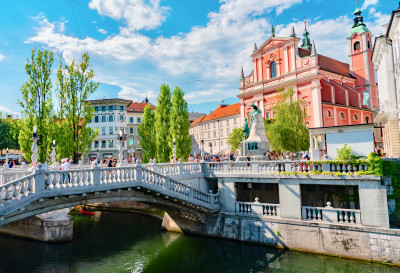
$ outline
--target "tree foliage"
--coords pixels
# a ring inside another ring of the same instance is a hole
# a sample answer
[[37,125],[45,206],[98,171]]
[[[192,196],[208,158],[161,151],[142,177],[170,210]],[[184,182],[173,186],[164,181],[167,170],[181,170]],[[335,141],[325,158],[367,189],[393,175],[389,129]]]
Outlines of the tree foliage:
[[336,156],[335,160],[352,160],[356,159],[356,157],[353,153],[352,151],[352,147],[346,144],[343,144],[345,145],[341,148],[337,148],[336,150],[337,152],[337,158]]
[[156,144],[155,121],[155,114],[152,110],[151,105],[145,105],[144,112],[142,121],[139,126],[138,131],[140,138],[140,143],[143,153],[143,162],[145,163],[149,162],[149,159],[156,157]]
[[90,96],[98,89],[98,83],[93,81],[95,75],[92,69],[90,69],[89,57],[88,53],[84,53],[80,63],[76,63],[74,59],[70,65],[63,63],[61,55],[59,67],[57,74],[57,91],[56,95],[59,101],[59,109],[57,115],[58,122],[57,125],[57,130],[55,133],[58,145],[57,153],[59,157],[68,157],[72,156],[76,163],[80,156],[88,151],[88,146],[97,136],[97,132],[86,125],[90,122],[94,109],[91,105],[86,102]]
[[285,90],[281,90],[279,100],[273,108],[275,112],[274,121],[266,127],[266,133],[272,149],[278,152],[296,152],[308,150],[310,146],[309,133],[305,123],[305,115],[300,105],[300,101],[294,100],[293,97],[293,88],[290,87]]
[[53,114],[52,91],[52,84],[51,80],[52,70],[52,65],[54,60],[52,51],[43,51],[33,48],[31,52],[31,58],[28,57],[25,65],[25,69],[28,79],[21,88],[22,98],[19,103],[23,110],[23,117],[19,122],[19,126],[20,130],[18,140],[20,147],[25,158],[30,158],[32,153],[31,150],[32,143],[31,139],[33,126],[37,125],[37,134],[39,138],[37,143],[39,150],[39,162],[44,162],[48,154],[52,139],[48,128],[51,128],[54,119]]
[[160,92],[157,101],[157,106],[155,112],[155,128],[156,132],[157,162],[168,162],[171,153],[171,149],[169,143],[171,141],[170,132],[170,124],[171,102],[171,95],[170,88],[167,84],[162,84],[160,88]]
[[172,96],[172,107],[170,117],[170,134],[171,138],[170,145],[171,152],[170,156],[172,157],[173,153],[173,139],[175,139],[176,145],[176,157],[180,158],[184,161],[188,160],[191,150],[192,140],[189,134],[190,123],[189,121],[188,104],[184,97],[184,93],[179,87],[175,87]]
[[15,134],[16,130],[15,131],[16,123],[17,121],[12,119],[8,120],[7,117],[3,117],[1,113],[0,114],[0,153],[2,156],[4,150],[8,148],[13,149],[19,149],[18,139],[18,135]]
[[239,149],[240,147],[240,143],[242,142],[243,138],[243,129],[241,128],[234,128],[227,138],[227,143],[230,145],[230,149],[231,151],[235,151]]

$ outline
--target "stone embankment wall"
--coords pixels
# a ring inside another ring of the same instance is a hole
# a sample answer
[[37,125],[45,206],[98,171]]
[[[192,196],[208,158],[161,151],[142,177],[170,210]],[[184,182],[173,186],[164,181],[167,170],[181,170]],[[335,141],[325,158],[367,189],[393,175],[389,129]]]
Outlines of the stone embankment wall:
[[73,220],[66,212],[62,211],[55,211],[49,213],[37,215],[26,219],[17,221],[0,227],[0,233],[11,235],[24,238],[48,242],[63,242],[72,241],[73,237]]
[[163,227],[168,230],[174,231],[181,230],[185,233],[190,233],[214,237],[226,238],[245,242],[258,243],[264,245],[310,252],[374,261],[385,262],[400,265],[400,230],[395,230],[375,228],[369,228],[357,226],[353,227],[318,223],[309,223],[300,221],[279,219],[275,220],[261,220],[260,218],[244,217],[220,213],[216,216],[207,217],[206,223],[196,223],[175,216],[166,214],[163,223]]

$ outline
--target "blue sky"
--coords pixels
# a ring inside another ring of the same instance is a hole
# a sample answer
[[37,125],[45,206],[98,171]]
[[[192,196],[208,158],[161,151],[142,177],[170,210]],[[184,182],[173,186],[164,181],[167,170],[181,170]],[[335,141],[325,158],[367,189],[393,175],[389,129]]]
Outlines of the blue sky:
[[[183,89],[191,111],[209,113],[224,99],[226,103],[237,103],[240,70],[243,65],[245,74],[251,73],[252,65],[250,56],[255,42],[260,46],[270,35],[271,23],[276,26],[276,36],[289,36],[290,26],[294,25],[298,38],[304,30],[303,20],[307,21],[311,39],[315,40],[318,53],[347,62],[347,37],[351,27],[356,1],[332,0],[189,0],[42,0],[38,1],[24,0],[4,0],[0,13],[0,112],[20,113],[17,101],[21,98],[20,88],[27,79],[24,70],[24,65],[32,47],[53,50],[57,55],[62,53],[67,62],[80,58],[83,52],[88,52],[100,87],[91,99],[117,97],[141,101],[147,96],[155,104],[160,84],[167,83],[172,88],[179,86]],[[375,37],[380,34],[381,26],[389,21],[391,11],[398,7],[398,1],[360,0],[359,6],[363,11],[364,20]],[[56,60],[54,70],[58,65]]]

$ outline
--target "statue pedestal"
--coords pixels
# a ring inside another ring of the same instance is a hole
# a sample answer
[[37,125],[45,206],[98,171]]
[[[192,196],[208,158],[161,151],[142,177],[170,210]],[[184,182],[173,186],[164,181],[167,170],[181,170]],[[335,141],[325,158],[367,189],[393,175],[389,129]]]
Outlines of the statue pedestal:
[[262,115],[259,113],[255,113],[253,116],[253,122],[250,130],[249,137],[244,141],[240,144],[242,145],[239,158],[237,159],[244,162],[249,154],[252,160],[267,160],[266,155],[270,148],[269,142],[266,136],[264,122]]

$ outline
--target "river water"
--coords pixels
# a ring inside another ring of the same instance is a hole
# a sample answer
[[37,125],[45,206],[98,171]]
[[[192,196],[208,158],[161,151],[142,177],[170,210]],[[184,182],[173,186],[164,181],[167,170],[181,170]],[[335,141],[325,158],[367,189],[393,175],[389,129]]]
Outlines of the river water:
[[56,244],[43,243],[15,238],[7,236],[0,236],[0,272],[22,273],[27,272],[83,272],[87,273],[94,272],[140,272],[179,273],[216,272],[220,273],[237,272],[272,272],[337,273],[400,272],[400,268],[354,260],[337,258],[293,251],[288,251],[226,240],[184,235],[160,231],[161,220],[147,215],[119,212],[96,212],[95,217],[90,217],[75,215],[74,240],[68,243]]

